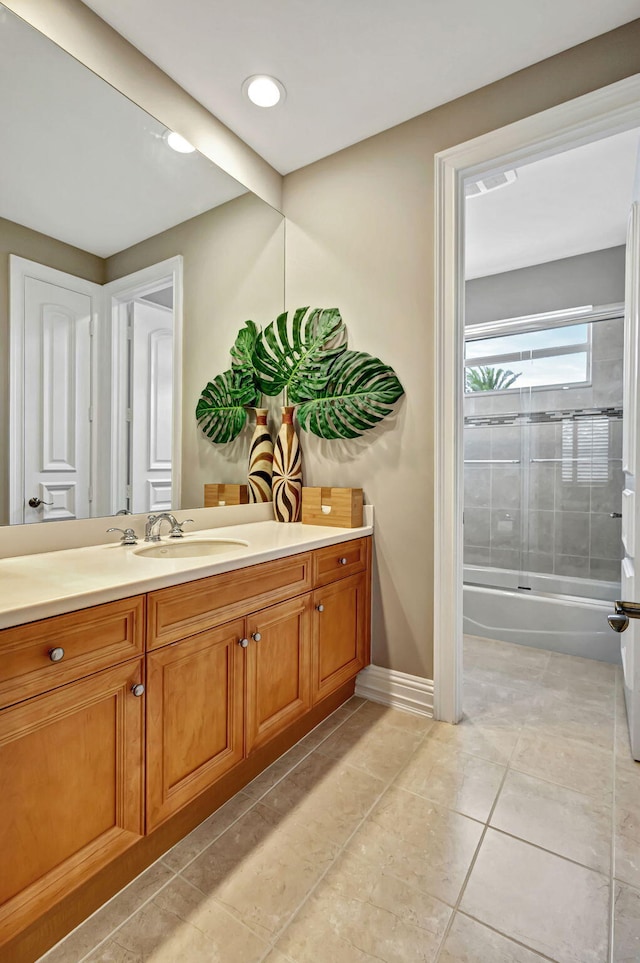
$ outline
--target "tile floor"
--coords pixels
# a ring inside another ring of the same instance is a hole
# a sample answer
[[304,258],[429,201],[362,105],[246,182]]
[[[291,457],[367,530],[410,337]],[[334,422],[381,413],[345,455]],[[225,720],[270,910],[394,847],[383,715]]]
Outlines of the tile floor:
[[457,728],[353,698],[42,959],[48,963],[451,963],[638,963],[640,959],[640,766],[630,759],[620,674],[613,666],[471,637],[466,640],[466,719]]

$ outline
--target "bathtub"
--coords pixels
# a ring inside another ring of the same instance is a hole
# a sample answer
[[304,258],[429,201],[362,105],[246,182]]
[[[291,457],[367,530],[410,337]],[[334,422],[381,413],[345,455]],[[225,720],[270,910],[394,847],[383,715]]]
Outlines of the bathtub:
[[[620,640],[608,626],[606,617],[613,609],[612,603],[619,595],[620,583],[531,573],[525,573],[475,566],[464,566],[463,621],[464,633],[613,663],[620,663]],[[522,585],[530,586],[530,590],[518,588]]]

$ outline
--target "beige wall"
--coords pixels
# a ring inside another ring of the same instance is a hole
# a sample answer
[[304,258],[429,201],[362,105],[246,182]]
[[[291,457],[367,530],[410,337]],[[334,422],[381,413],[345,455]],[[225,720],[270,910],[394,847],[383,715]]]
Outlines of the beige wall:
[[246,467],[251,429],[250,425],[231,445],[217,446],[208,441],[196,425],[195,410],[200,393],[208,381],[230,366],[229,350],[239,329],[249,317],[262,327],[283,310],[284,246],[284,222],[281,215],[254,195],[246,194],[214,209],[107,259],[107,280],[115,279],[167,258],[180,254],[184,259],[183,410],[183,435],[182,506],[187,508],[203,506],[203,484],[207,482],[246,482]]
[[7,220],[0,218],[0,356],[2,367],[0,375],[0,450],[3,454],[0,475],[0,525],[8,523],[8,455],[9,383],[9,255],[14,254],[97,283],[104,283],[104,262],[101,258]]
[[376,511],[373,641],[374,663],[432,679],[433,673],[432,607],[433,559],[433,353],[434,343],[433,292],[434,250],[433,159],[435,153],[640,71],[640,21],[636,21],[477,91],[285,177],[284,210],[287,220],[286,271],[286,302],[288,309],[304,304],[339,307],[348,326],[351,345],[381,357],[395,368],[407,392],[392,420],[356,443],[328,443],[307,435],[302,438],[307,485],[361,485]]

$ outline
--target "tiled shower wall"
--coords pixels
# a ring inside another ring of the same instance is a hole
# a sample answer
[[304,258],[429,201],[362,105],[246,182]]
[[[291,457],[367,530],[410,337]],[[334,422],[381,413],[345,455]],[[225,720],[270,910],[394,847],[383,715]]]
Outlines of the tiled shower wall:
[[[620,519],[610,517],[610,512],[620,512],[623,485],[621,416],[623,327],[622,319],[593,323],[592,383],[589,387],[519,392],[474,393],[465,397],[464,465],[464,556],[466,564],[615,581],[620,579],[621,540]],[[507,423],[495,424],[500,417]]]

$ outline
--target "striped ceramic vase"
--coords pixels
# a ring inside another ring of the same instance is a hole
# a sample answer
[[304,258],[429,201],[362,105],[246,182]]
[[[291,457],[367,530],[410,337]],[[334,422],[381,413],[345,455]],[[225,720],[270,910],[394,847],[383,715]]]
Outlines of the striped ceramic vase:
[[282,424],[275,442],[273,464],[273,500],[275,517],[279,522],[296,522],[300,520],[301,514],[302,486],[302,454],[299,441],[293,423],[293,406],[284,406],[282,410]]
[[250,503],[270,502],[272,498],[272,479],[274,446],[267,425],[268,409],[256,408],[256,424],[250,447],[248,475],[248,491]]

